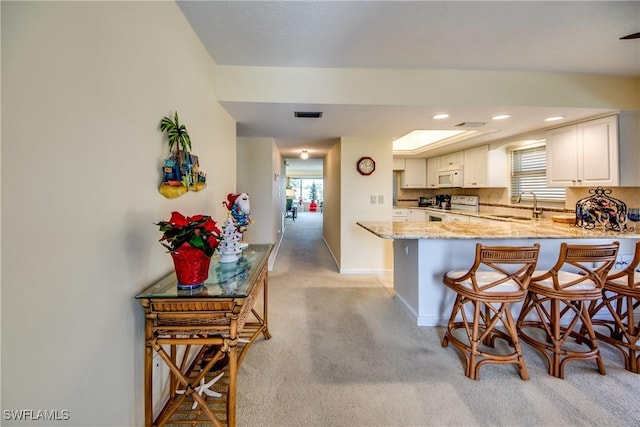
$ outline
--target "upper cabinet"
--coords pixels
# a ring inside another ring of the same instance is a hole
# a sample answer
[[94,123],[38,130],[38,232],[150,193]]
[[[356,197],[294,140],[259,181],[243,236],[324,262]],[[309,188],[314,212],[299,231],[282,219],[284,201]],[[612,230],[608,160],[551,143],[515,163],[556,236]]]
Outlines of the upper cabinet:
[[547,186],[566,187],[595,186],[620,186],[618,147],[618,132],[617,115],[564,127],[546,132],[547,168]]
[[401,178],[401,187],[404,189],[422,189],[427,188],[427,163],[426,159],[423,158],[419,159],[405,159],[405,168]]
[[463,177],[464,187],[486,187],[488,184],[488,145],[484,145],[475,148],[464,150],[464,164]]
[[437,171],[442,165],[441,161],[441,157],[427,158],[427,188],[434,189],[438,188]]
[[464,155],[463,151],[459,151],[439,156],[441,162],[440,166],[443,167],[455,165],[460,165],[464,163]]
[[469,149],[463,151],[464,158],[463,183],[464,188],[503,187],[507,187],[507,168],[508,164],[506,151],[503,147],[494,150],[490,150],[488,144]]
[[396,171],[404,171],[405,169],[405,159],[403,158],[393,158],[393,170]]

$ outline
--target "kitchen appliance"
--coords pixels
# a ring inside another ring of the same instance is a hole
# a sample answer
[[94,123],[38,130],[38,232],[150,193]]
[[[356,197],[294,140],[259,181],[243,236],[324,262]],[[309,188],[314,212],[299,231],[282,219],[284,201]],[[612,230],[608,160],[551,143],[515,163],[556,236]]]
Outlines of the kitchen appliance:
[[437,187],[440,188],[463,187],[463,165],[451,165],[436,169]]
[[436,207],[443,209],[450,209],[451,205],[451,196],[447,194],[443,194],[439,195],[436,195],[435,200],[436,198]]
[[452,195],[450,200],[450,204],[451,210],[460,210],[469,212],[478,213],[479,211],[479,196],[457,195]]
[[431,197],[419,197],[418,202],[418,206],[421,207],[427,207],[432,206],[436,204],[435,198]]

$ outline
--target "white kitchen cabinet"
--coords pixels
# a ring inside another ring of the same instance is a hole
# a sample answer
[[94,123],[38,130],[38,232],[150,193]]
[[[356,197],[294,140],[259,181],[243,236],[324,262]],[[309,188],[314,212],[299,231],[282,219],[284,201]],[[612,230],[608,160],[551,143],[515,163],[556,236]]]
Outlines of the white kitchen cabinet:
[[438,188],[437,169],[441,167],[441,157],[427,158],[427,188],[433,189]]
[[405,171],[402,173],[401,184],[402,189],[408,189],[412,188],[421,189],[427,188],[427,163],[425,157],[420,159],[405,159]]
[[405,160],[407,159],[401,158],[393,158],[393,170],[396,171],[404,171],[405,169]]
[[465,150],[464,151],[463,187],[468,188],[499,187],[507,187],[508,173],[507,174],[508,164],[506,149],[502,147],[490,151],[488,144],[481,146]]
[[392,217],[392,221],[395,222],[403,222],[408,220],[409,209],[393,209]]
[[442,167],[455,165],[459,165],[464,163],[464,151],[459,151],[440,156],[441,160],[441,165]]
[[417,221],[424,222],[428,221],[428,216],[427,212],[423,209],[409,209],[409,213],[408,220],[411,221]]
[[618,128],[617,121],[617,116],[612,116],[547,131],[545,135],[546,139],[547,163],[547,185],[551,187],[612,186],[619,186]]
[[482,187],[486,187],[488,183],[488,145],[483,145],[481,146],[465,150],[464,152],[463,186],[473,188]]

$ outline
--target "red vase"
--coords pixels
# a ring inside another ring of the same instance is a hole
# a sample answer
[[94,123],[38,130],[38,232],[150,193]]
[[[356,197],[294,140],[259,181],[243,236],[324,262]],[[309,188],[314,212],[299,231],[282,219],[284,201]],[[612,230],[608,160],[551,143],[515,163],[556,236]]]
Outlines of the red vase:
[[171,253],[174,263],[179,289],[192,289],[201,286],[208,277],[208,274],[211,258],[205,255],[203,251],[192,247],[186,243],[181,246],[176,251]]

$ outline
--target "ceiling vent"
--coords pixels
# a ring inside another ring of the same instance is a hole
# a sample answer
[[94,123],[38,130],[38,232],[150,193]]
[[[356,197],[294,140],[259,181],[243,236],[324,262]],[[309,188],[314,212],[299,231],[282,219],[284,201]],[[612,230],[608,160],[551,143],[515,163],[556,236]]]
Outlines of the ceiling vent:
[[307,112],[297,111],[293,113],[296,118],[321,118],[322,116],[322,112]]
[[462,122],[458,124],[453,127],[471,128],[475,128],[483,126],[487,123],[485,122]]

